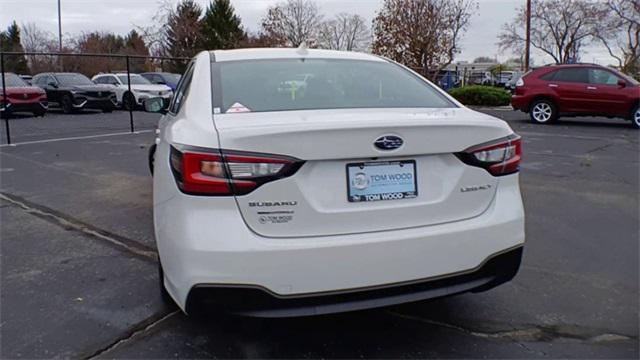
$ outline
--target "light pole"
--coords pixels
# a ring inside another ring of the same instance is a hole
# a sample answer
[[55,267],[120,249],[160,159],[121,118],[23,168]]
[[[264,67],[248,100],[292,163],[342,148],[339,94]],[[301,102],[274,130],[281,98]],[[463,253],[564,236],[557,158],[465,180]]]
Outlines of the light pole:
[[59,0],[57,1],[58,11],[58,23],[59,43],[59,52],[62,52],[62,35],[61,16],[61,0]]
[[[58,10],[58,25],[59,45],[59,53],[62,53],[62,36],[61,15],[61,0],[57,0]],[[59,56],[58,61],[59,69],[60,71],[64,71],[63,67],[62,56]]]
[[525,72],[529,71],[530,63],[530,40],[531,42],[530,36],[531,30],[530,32],[531,22],[531,0],[527,0],[526,5],[526,28],[525,51],[525,59],[524,70]]

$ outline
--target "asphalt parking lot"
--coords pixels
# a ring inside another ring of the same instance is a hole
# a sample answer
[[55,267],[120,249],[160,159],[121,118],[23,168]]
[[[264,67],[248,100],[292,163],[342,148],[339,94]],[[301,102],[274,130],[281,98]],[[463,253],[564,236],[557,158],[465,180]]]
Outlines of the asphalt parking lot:
[[151,182],[145,156],[154,136],[155,115],[135,112],[136,133],[129,133],[129,113],[71,115],[49,114],[44,118],[12,118],[12,141],[18,145],[0,147],[0,293],[0,358],[80,357],[129,358],[321,358],[638,358],[639,184],[640,134],[623,121],[598,118],[578,118],[546,126],[529,124],[524,114],[503,110],[482,110],[506,120],[525,140],[521,180],[527,218],[527,242],[521,271],[513,281],[491,291],[362,312],[319,317],[278,320],[241,318],[214,313],[191,318],[162,303],[158,289],[151,203]]

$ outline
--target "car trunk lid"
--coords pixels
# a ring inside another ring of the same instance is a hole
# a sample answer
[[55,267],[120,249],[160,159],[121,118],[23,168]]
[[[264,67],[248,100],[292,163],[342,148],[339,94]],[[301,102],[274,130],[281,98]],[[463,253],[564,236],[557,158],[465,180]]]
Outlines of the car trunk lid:
[[[236,197],[238,207],[248,227],[258,234],[269,237],[292,237],[321,236],[381,231],[437,224],[470,218],[481,214],[491,203],[498,181],[485,170],[463,164],[454,154],[471,146],[508,135],[512,132],[504,122],[463,108],[444,109],[364,109],[225,114],[214,115],[222,149],[284,155],[304,160],[305,164],[292,176],[265,184],[248,194]],[[349,164],[366,164],[374,166],[384,163],[394,165],[413,164],[417,196],[395,200],[353,202],[348,199],[349,180],[347,174]],[[379,149],[373,144],[378,138],[390,135],[401,138],[404,143],[398,149],[387,151]]]

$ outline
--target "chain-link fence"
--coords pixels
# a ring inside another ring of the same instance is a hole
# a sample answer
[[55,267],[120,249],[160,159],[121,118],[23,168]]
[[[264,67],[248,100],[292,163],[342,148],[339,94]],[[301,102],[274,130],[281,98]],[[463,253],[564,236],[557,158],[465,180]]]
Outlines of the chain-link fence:
[[168,105],[183,70],[189,62],[188,58],[111,54],[80,54],[70,53],[0,52],[0,114],[4,127],[0,139],[0,143],[6,144],[50,139],[154,129],[159,115],[141,112],[144,100],[153,97],[163,97]]

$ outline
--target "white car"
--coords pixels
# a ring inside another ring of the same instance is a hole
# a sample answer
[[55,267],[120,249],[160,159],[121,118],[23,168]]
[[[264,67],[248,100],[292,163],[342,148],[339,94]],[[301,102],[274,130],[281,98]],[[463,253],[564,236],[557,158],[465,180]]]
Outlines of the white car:
[[[202,52],[191,61],[166,112],[158,98],[145,102],[146,111],[166,113],[160,120],[153,159],[153,210],[162,290],[186,312],[205,307],[253,316],[274,317],[313,315],[392,305],[472,291],[483,291],[510,280],[518,272],[525,238],[523,205],[519,185],[521,140],[504,121],[470,110],[406,67],[383,58],[361,53],[298,49],[243,49]],[[288,93],[278,91],[279,84],[296,79],[301,74],[312,74],[303,91]]]
[[155,84],[138,74],[130,74],[131,84],[131,92],[129,90],[127,73],[111,73],[109,74],[98,74],[91,79],[98,84],[110,85],[114,87],[118,103],[126,110],[132,110],[139,106],[143,105],[144,100],[154,97],[161,97],[167,106],[173,95],[171,88],[165,85]]

